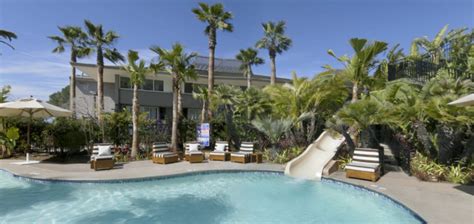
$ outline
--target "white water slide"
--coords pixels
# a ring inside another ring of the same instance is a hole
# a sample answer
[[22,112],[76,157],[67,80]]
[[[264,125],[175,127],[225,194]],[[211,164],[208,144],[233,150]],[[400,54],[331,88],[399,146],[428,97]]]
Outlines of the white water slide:
[[285,174],[293,177],[303,179],[320,180],[322,175],[323,170],[326,165],[334,156],[338,148],[344,141],[343,136],[332,136],[328,131],[324,131],[318,138],[318,139],[308,146],[304,152],[300,155],[287,163],[285,170]]

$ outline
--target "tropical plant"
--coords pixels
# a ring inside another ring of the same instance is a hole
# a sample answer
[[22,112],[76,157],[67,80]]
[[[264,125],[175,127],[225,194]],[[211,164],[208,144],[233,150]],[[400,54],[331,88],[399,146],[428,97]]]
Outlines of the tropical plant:
[[[48,38],[54,41],[58,44],[56,48],[53,49],[53,53],[63,53],[66,47],[69,47],[70,53],[70,63],[76,63],[78,58],[82,58],[89,55],[91,53],[91,49],[86,46],[87,34],[83,32],[80,27],[72,26],[65,26],[63,27],[57,27],[60,31],[62,36],[49,36]],[[69,103],[70,109],[73,113],[73,116],[75,116],[75,108],[76,86],[76,68],[73,66],[71,66],[71,70],[69,94]]]
[[247,88],[251,88],[251,82],[253,74],[252,70],[252,66],[257,65],[263,64],[264,62],[263,58],[258,57],[258,51],[252,48],[248,48],[246,49],[241,49],[239,53],[239,54],[236,55],[236,59],[240,61],[241,62],[240,69],[243,73],[244,75],[247,79]]
[[387,43],[378,41],[375,41],[371,43],[366,40],[367,39],[351,38],[349,42],[352,47],[354,51],[354,55],[351,57],[345,55],[338,57],[332,50],[328,50],[328,54],[332,56],[342,63],[345,68],[342,72],[352,81],[352,102],[356,102],[359,98],[359,88],[365,86],[369,83],[371,78],[369,74],[371,70],[377,66],[378,62],[376,58],[378,55],[387,49]]
[[6,85],[2,87],[0,91],[0,103],[8,102],[7,101],[7,99],[9,94],[11,90],[11,86],[7,85]]
[[227,137],[227,141],[232,143],[237,146],[240,142],[238,134],[237,135],[233,118],[234,110],[235,98],[239,95],[241,91],[237,88],[229,85],[220,85],[216,87],[215,96],[212,96],[216,98],[212,100],[213,104],[212,103],[211,108],[215,108],[216,111],[222,111],[224,115],[226,124]]
[[104,107],[103,79],[104,67],[104,58],[113,63],[124,61],[124,57],[120,54],[116,48],[112,48],[114,44],[119,37],[119,35],[113,31],[104,32],[103,28],[101,24],[97,25],[93,24],[89,19],[84,21],[87,33],[87,45],[92,50],[96,52],[97,74],[97,103],[96,110],[99,124],[103,129],[102,119],[102,115]]
[[60,90],[49,95],[48,103],[55,105],[60,107],[67,108],[70,102],[70,93],[71,93],[70,89],[70,85],[68,85],[66,86]]
[[291,128],[293,124],[293,122],[289,119],[274,119],[270,117],[269,118],[257,119],[252,121],[252,124],[255,128],[266,136],[270,142],[272,146],[272,158],[273,158],[277,155],[278,151],[278,144],[280,140]]
[[175,152],[178,148],[178,123],[182,117],[181,112],[182,108],[181,101],[181,86],[185,80],[193,79],[197,79],[197,74],[194,66],[192,63],[193,58],[198,54],[194,53],[189,54],[184,52],[184,48],[181,44],[177,43],[173,45],[171,50],[167,50],[156,46],[149,48],[159,56],[159,63],[162,64],[164,70],[165,70],[172,76],[173,96],[173,114],[172,123],[171,146]]
[[4,132],[0,132],[0,146],[2,146],[2,158],[5,158],[6,154],[8,156],[10,156],[12,152],[16,145],[17,141],[18,140],[20,136],[19,133],[19,129],[15,127],[11,127]]
[[124,108],[121,112],[105,113],[104,115],[105,131],[105,133],[108,138],[113,144],[117,146],[130,143],[129,138],[130,134],[129,133],[129,128],[131,124],[131,115],[128,110]]
[[13,49],[15,48],[9,43],[10,42],[14,39],[17,39],[17,35],[11,31],[3,30],[0,29],[0,43],[1,43]]
[[[443,56],[444,47],[447,42],[447,40],[445,37],[446,32],[448,28],[448,25],[445,25],[436,35],[433,40],[431,40],[427,37],[418,38],[413,41],[414,43],[412,44],[422,47],[430,56],[433,63],[438,64],[439,64]],[[414,47],[413,50],[415,51],[418,49]],[[415,56],[417,53],[413,52]]]
[[[209,57],[208,70],[208,91],[209,99],[211,99],[213,94],[214,82],[214,72],[215,50],[217,43],[217,30],[221,30],[231,32],[233,31],[233,25],[229,22],[233,17],[231,13],[225,10],[223,4],[218,3],[211,5],[206,4],[201,2],[198,8],[193,8],[192,11],[196,16],[198,20],[207,24],[207,25],[204,31],[205,35],[208,36]],[[209,117],[212,117],[212,112],[209,108],[207,112]],[[209,101],[206,105],[210,105]]]
[[276,83],[276,65],[275,58],[276,60],[276,55],[288,50],[292,44],[292,40],[285,35],[286,23],[285,21],[280,21],[276,23],[271,21],[262,24],[264,33],[264,37],[256,42],[256,47],[262,49],[267,49],[268,51],[271,63],[271,83],[272,85]]
[[138,89],[143,83],[145,79],[145,75],[149,73],[156,73],[163,68],[162,64],[153,64],[147,65],[145,60],[139,58],[138,52],[129,49],[127,57],[128,64],[121,67],[130,74],[130,80],[133,87],[132,112],[132,126],[133,124],[132,133],[132,144],[131,157],[134,158],[137,156],[139,145],[139,138],[138,134],[139,130],[139,110],[138,93]]
[[206,115],[209,101],[209,93],[207,89],[207,88],[198,86],[196,90],[197,91],[193,91],[193,98],[201,101],[202,102],[202,106],[200,118],[201,119],[200,122],[203,123],[205,122]]
[[463,167],[459,164],[457,165],[452,165],[446,168],[446,172],[445,176],[446,180],[452,183],[463,184],[467,184],[471,182],[471,169],[464,167]]
[[237,95],[234,103],[235,109],[235,115],[245,118],[247,122],[249,122],[257,118],[261,118],[265,115],[271,113],[272,106],[268,95],[261,90],[253,87],[251,87],[242,92],[238,95]]

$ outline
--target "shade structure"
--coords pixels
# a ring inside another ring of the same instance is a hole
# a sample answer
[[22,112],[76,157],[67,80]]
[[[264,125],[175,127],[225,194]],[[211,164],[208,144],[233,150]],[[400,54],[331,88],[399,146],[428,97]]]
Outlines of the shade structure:
[[474,106],[474,93],[460,98],[456,100],[449,103],[448,104],[448,105],[463,106]]
[[[4,103],[0,104],[0,117],[17,117],[15,116],[27,117],[29,118],[27,134],[27,144],[30,148],[30,139],[31,119],[34,118],[62,117],[67,117],[72,115],[71,111],[61,108],[34,98],[28,98],[26,99],[21,99],[16,101]],[[29,154],[27,154],[27,164],[29,161]]]

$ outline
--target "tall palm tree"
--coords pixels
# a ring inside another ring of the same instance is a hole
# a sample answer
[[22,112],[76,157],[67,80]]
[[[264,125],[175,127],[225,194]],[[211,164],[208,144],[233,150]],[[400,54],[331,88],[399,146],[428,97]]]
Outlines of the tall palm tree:
[[116,48],[112,48],[114,44],[119,37],[119,35],[113,31],[104,32],[103,28],[101,24],[97,25],[93,24],[90,20],[85,20],[85,25],[88,36],[87,43],[90,48],[96,52],[97,74],[97,115],[99,123],[102,128],[102,114],[104,106],[103,80],[104,64],[104,58],[113,63],[124,61],[124,57],[120,54]]
[[[66,47],[69,47],[70,53],[70,62],[73,63],[77,62],[77,59],[84,57],[90,54],[90,48],[87,47],[85,42],[87,38],[87,34],[83,32],[80,27],[72,26],[66,26],[62,27],[58,27],[63,36],[49,36],[48,38],[54,41],[58,44],[56,48],[53,49],[53,53],[63,53]],[[75,114],[75,108],[76,86],[76,69],[73,65],[71,67],[70,88],[69,86],[70,94],[69,98],[70,105],[70,109],[73,113],[73,117]]]
[[129,49],[127,57],[129,63],[123,66],[122,68],[129,73],[131,77],[130,80],[133,86],[132,115],[133,132],[131,157],[135,158],[137,154],[139,145],[138,133],[139,127],[139,113],[138,90],[139,86],[142,85],[145,79],[145,75],[148,73],[155,73],[161,70],[161,64],[154,64],[146,65],[145,60],[139,58],[138,52]]
[[201,101],[202,103],[202,107],[201,114],[200,119],[201,117],[201,123],[204,123],[207,111],[209,99],[209,96],[207,88],[203,87],[199,87],[196,89],[198,90],[193,92],[193,98]]
[[271,83],[272,85],[276,83],[276,66],[275,59],[277,54],[281,54],[283,51],[287,51],[292,45],[292,41],[289,37],[285,36],[286,22],[284,21],[280,21],[276,23],[270,21],[262,24],[264,32],[264,37],[257,42],[256,45],[257,48],[263,48],[268,50],[269,55],[271,62]]
[[181,118],[181,87],[184,81],[190,79],[197,79],[197,74],[194,66],[191,61],[198,55],[195,53],[191,53],[189,54],[184,52],[184,48],[181,44],[177,43],[173,45],[171,50],[167,50],[156,46],[154,46],[149,49],[159,55],[159,63],[162,64],[164,69],[172,76],[173,96],[173,106],[172,125],[171,146],[174,151],[177,151],[178,145],[178,123]]
[[378,63],[376,57],[387,49],[387,43],[378,41],[370,43],[365,39],[353,38],[349,41],[355,53],[351,58],[345,55],[340,57],[337,57],[332,50],[328,50],[328,54],[334,57],[339,61],[345,66],[345,70],[343,72],[351,79],[352,85],[352,102],[356,102],[359,97],[359,87],[367,84],[370,78],[369,73],[372,69],[376,67]]
[[1,43],[8,46],[13,49],[15,48],[9,43],[7,42],[11,42],[13,39],[17,39],[17,35],[11,31],[3,30],[0,29],[0,43]]
[[262,58],[258,57],[258,51],[252,48],[248,48],[246,49],[241,49],[239,53],[239,54],[236,55],[236,59],[240,61],[241,63],[240,69],[247,78],[247,88],[251,88],[251,80],[253,75],[252,68],[253,65],[259,65],[264,63],[264,61]]
[[[199,3],[199,7],[191,10],[196,15],[197,19],[203,22],[208,23],[204,31],[208,38],[209,55],[208,70],[208,92],[209,96],[213,96],[214,80],[214,70],[215,50],[217,43],[217,30],[221,30],[231,32],[233,31],[233,25],[229,22],[234,16],[229,12],[225,11],[223,4],[219,3],[213,5],[209,5],[205,3]],[[212,112],[209,108],[207,112],[209,117],[212,117]]]

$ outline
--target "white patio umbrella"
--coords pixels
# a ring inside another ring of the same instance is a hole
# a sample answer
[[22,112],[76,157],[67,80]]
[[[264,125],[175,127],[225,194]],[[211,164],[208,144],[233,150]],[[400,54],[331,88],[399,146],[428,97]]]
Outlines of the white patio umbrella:
[[448,104],[448,105],[463,106],[474,106],[474,93],[460,98],[456,100],[449,103]]
[[[67,117],[72,115],[71,111],[67,110],[33,98],[28,98],[26,99],[21,99],[16,101],[4,103],[0,104],[0,117],[13,117],[17,116],[28,117],[29,119],[27,131],[27,144],[30,148],[30,138],[31,120],[34,118],[62,117]],[[27,153],[27,159],[26,163],[29,164],[29,153]]]

